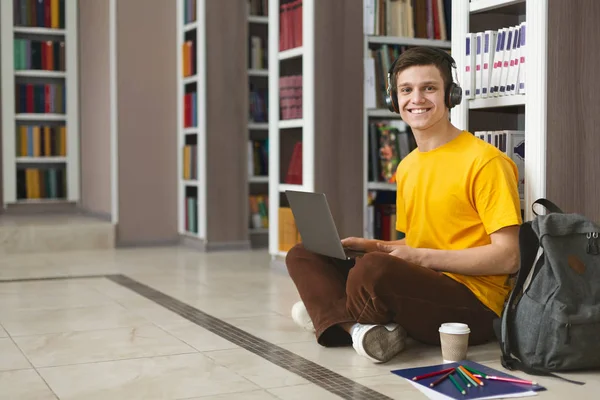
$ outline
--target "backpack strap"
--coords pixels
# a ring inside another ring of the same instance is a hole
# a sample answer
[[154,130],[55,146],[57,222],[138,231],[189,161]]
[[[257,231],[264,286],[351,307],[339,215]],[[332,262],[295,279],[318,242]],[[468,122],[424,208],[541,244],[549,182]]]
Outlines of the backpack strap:
[[[530,222],[525,222],[520,226],[519,235],[520,257],[520,266],[515,285],[510,294],[500,322],[501,326],[496,328],[500,343],[501,353],[501,363],[503,367],[509,370],[520,370],[526,373],[534,375],[552,376],[575,384],[582,385],[586,383],[568,379],[554,374],[546,370],[530,367],[515,358],[511,356],[512,352],[510,340],[510,333],[513,309],[516,299],[521,296],[523,290],[524,284],[533,268],[539,269],[543,262],[543,257],[533,266],[539,247],[539,240],[532,227]],[[544,202],[539,202],[543,205]]]
[[563,214],[564,213],[556,204],[549,200],[544,198],[539,198],[539,199],[532,203],[532,211],[535,216],[538,216],[538,214],[533,207],[537,204],[541,205],[546,208],[546,210],[552,213],[559,213]]

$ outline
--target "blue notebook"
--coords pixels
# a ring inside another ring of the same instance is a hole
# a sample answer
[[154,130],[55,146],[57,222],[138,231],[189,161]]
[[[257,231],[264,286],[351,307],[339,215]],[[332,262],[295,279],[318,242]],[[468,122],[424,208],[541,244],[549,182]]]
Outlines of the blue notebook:
[[[517,377],[472,361],[464,360],[465,361],[430,366],[395,370],[390,372],[406,379],[431,399],[487,399],[517,397],[535,396],[538,391],[547,390],[539,385],[524,384],[491,380],[480,378],[483,382],[484,386],[471,387],[467,388],[463,380],[457,376],[458,371],[452,375],[458,383],[466,392],[463,396],[449,378],[446,378],[439,384],[432,388],[428,385],[444,375],[442,374],[414,381],[413,377],[450,368],[455,368],[459,365],[467,366],[488,375],[511,378],[522,379]],[[535,381],[535,379],[526,379]]]

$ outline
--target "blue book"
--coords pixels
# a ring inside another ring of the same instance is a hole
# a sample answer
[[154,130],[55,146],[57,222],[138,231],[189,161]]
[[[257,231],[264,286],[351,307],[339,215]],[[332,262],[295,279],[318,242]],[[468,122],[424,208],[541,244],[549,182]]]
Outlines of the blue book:
[[421,367],[395,370],[390,372],[406,379],[429,398],[434,399],[489,399],[513,397],[524,397],[536,395],[536,392],[546,390],[545,387],[535,384],[524,384],[500,381],[482,378],[478,378],[485,384],[482,386],[472,387],[467,387],[462,379],[457,376],[458,372],[454,372],[452,375],[457,383],[466,391],[466,394],[461,394],[457,388],[451,380],[447,378],[437,385],[433,387],[428,386],[433,382],[442,377],[444,374],[437,375],[431,377],[413,381],[414,377],[451,368],[455,368],[459,365],[470,367],[487,375],[507,378],[522,379],[472,361],[465,360],[458,363],[458,362]]

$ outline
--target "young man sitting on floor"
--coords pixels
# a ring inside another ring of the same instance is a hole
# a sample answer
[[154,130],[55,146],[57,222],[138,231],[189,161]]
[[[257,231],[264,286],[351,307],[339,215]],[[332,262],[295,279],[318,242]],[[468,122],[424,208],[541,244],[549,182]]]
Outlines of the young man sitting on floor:
[[461,322],[470,325],[470,345],[485,343],[494,338],[492,321],[500,315],[510,289],[509,275],[517,271],[519,262],[518,232],[521,218],[517,168],[510,158],[493,146],[453,126],[449,120],[449,109],[460,102],[460,89],[453,89],[452,70],[455,61],[442,50],[418,47],[405,51],[394,63],[389,77],[388,98],[393,99],[394,108],[411,128],[418,147],[400,162],[397,171],[397,231],[405,233],[405,239],[388,242],[351,237],[342,241],[345,247],[367,251],[350,269],[340,266],[327,257],[312,253],[299,244],[290,250],[286,258],[287,268],[302,300],[293,309],[294,320],[301,326],[308,324],[315,332],[318,343],[324,346],[353,345],[358,353],[376,362],[387,362],[403,349],[406,335],[426,344],[439,344],[438,326],[446,322]]

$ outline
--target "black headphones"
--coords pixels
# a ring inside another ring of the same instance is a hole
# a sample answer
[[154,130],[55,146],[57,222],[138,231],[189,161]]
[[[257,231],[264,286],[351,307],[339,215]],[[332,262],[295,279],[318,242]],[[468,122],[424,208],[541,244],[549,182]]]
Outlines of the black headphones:
[[[392,76],[395,64],[400,57],[398,57],[392,64],[387,73],[387,87],[385,101],[389,110],[395,113],[399,113],[399,109],[397,95],[397,88],[392,83]],[[450,109],[461,103],[462,97],[462,89],[458,84],[453,81],[445,89],[445,105]],[[446,52],[440,49],[432,47],[431,49],[440,53],[448,63],[450,69],[454,69],[455,81],[458,82],[456,71],[456,63],[452,56]]]

